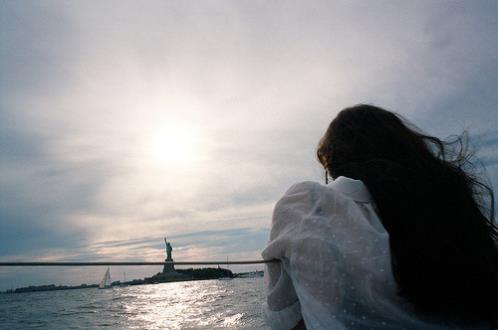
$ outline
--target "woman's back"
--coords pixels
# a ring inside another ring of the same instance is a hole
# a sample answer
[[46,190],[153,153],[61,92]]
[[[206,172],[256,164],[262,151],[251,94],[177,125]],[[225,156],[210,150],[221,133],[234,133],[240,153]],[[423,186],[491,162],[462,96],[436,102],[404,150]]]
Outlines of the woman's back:
[[[313,182],[302,182],[291,187],[275,207],[270,240],[263,253],[264,259],[280,259],[280,263],[268,264],[266,275],[268,297],[266,309],[267,323],[274,328],[289,329],[302,318],[309,329],[440,329],[489,328],[489,322],[464,323],[443,317],[423,315],[416,311],[412,303],[399,296],[397,284],[393,276],[388,233],[379,219],[371,196],[362,181],[340,176],[327,187]],[[424,244],[424,237],[419,237],[420,244]]]

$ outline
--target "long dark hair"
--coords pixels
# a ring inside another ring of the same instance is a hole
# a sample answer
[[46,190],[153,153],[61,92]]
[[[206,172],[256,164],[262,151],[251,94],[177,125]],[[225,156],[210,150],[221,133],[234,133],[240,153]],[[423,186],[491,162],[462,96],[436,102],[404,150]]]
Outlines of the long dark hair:
[[341,111],[331,123],[318,146],[317,155],[320,162],[332,177],[344,176],[363,181],[371,194],[381,222],[389,234],[392,269],[400,294],[412,302],[416,309],[424,313],[449,315],[466,320],[487,319],[495,320],[498,303],[498,253],[497,249],[498,231],[494,223],[494,201],[493,190],[479,176],[467,143],[467,136],[463,134],[445,142],[435,137],[427,135],[398,115],[386,110],[370,105],[358,105]]

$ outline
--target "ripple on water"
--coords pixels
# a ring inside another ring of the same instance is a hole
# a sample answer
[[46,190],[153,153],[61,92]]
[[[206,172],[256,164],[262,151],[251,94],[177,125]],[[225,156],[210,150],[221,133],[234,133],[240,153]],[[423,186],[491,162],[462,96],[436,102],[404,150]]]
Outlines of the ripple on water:
[[264,299],[263,281],[260,277],[255,279],[235,279],[231,281],[220,281],[216,280],[183,282],[113,288],[108,290],[88,289],[4,295],[0,295],[0,324],[2,328],[50,327],[50,329],[83,329],[99,327],[114,329],[170,329],[227,327],[232,329],[243,328],[264,328],[261,306]]

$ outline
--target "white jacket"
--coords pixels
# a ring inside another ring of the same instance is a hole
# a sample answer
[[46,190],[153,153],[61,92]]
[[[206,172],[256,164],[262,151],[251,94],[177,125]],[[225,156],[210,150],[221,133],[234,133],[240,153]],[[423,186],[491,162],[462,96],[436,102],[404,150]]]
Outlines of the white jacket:
[[340,177],[327,186],[314,182],[304,182],[293,185],[277,203],[274,209],[270,239],[262,254],[264,259],[278,259],[282,262],[266,264],[265,281],[267,292],[267,300],[265,306],[266,323],[273,329],[291,329],[302,319],[308,329],[466,329],[448,320],[422,318],[414,312],[411,304],[397,295],[397,288],[391,269],[388,234],[379,220],[369,192],[361,181]]

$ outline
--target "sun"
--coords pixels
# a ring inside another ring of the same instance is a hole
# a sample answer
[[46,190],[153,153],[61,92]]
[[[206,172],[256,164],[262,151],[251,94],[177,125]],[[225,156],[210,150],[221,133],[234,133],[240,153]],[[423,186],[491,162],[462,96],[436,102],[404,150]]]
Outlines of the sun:
[[170,122],[157,125],[150,130],[146,143],[146,152],[149,159],[154,165],[167,168],[176,167],[187,167],[196,160],[198,159],[201,151],[199,131],[193,126],[187,123],[177,122]]

